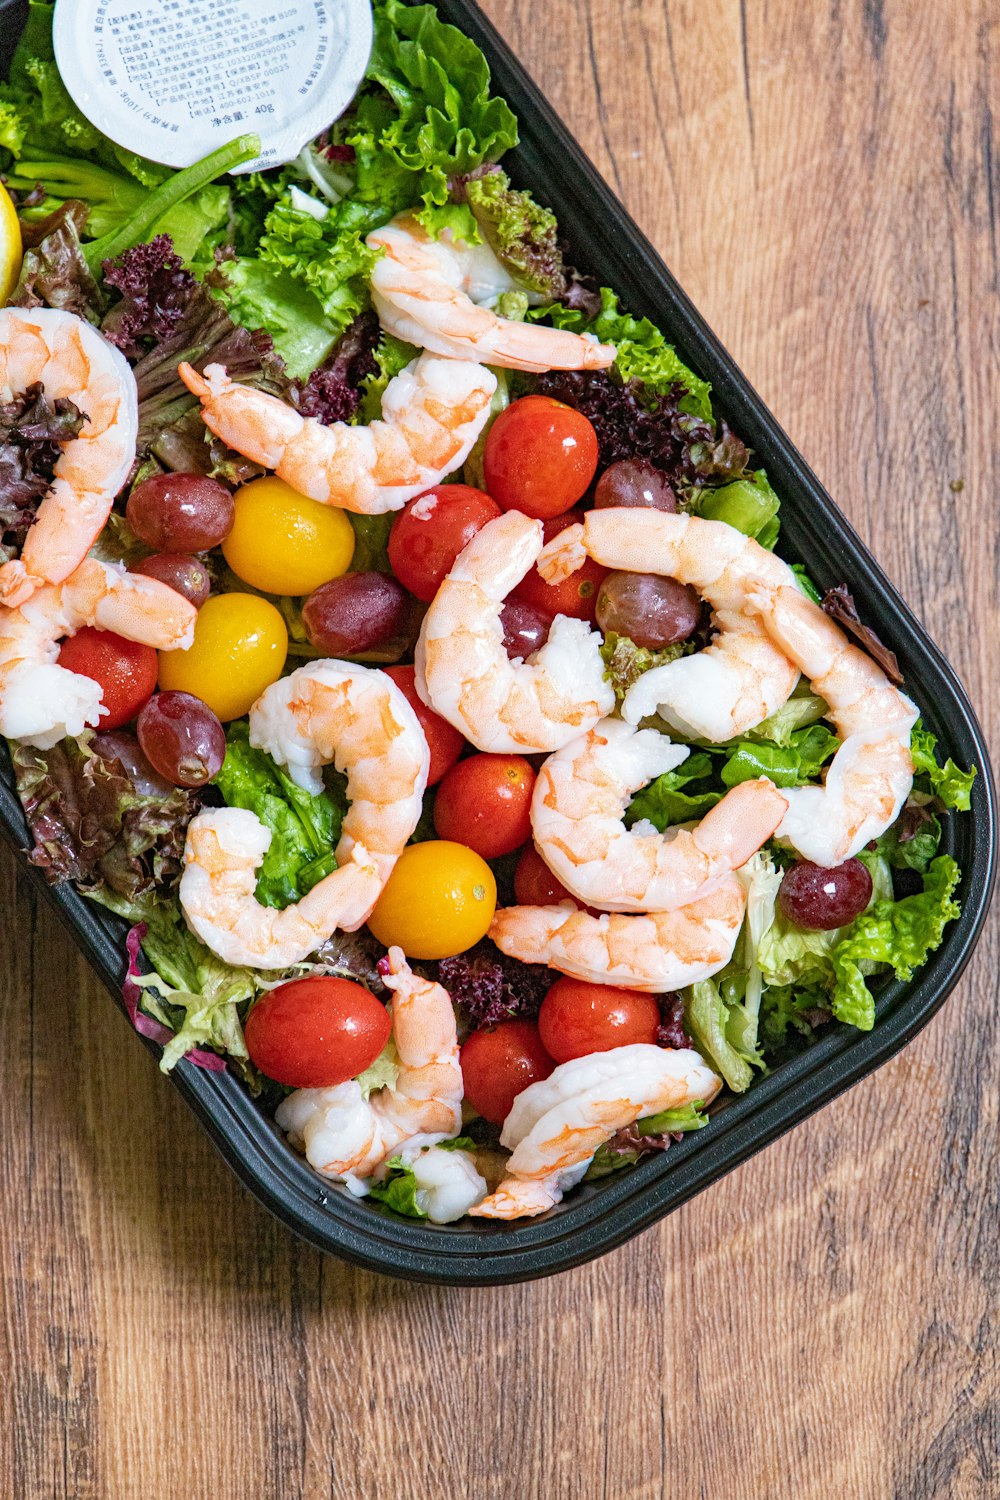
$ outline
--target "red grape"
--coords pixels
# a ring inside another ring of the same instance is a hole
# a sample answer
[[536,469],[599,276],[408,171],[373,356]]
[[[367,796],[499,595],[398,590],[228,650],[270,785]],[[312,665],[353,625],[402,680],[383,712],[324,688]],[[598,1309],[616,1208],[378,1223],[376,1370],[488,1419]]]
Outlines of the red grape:
[[868,905],[874,888],[871,875],[862,861],[853,858],[834,868],[824,868],[807,861],[799,862],[786,869],[778,894],[778,905],[783,915],[795,925],[808,930],[832,930],[851,923]]
[[547,640],[552,621],[550,616],[526,601],[513,597],[505,603],[501,613],[501,621],[504,631],[504,646],[511,659],[524,659],[544,645]]
[[624,459],[612,465],[604,471],[596,485],[594,503],[596,509],[617,507],[646,508],[675,513],[678,508],[676,498],[665,474],[648,461],[641,459]]
[[333,656],[352,655],[371,650],[399,635],[405,627],[408,606],[407,595],[395,578],[376,572],[347,573],[322,585],[307,598],[303,606],[303,620],[310,643],[316,648]]
[[601,586],[595,615],[602,632],[612,631],[629,637],[640,647],[655,650],[687,639],[697,627],[701,613],[701,602],[695,590],[661,575],[624,572],[608,574]]
[[211,577],[206,567],[198,558],[190,554],[165,552],[155,554],[133,565],[131,571],[156,579],[172,588],[198,608],[208,599],[211,589]]
[[104,759],[118,759],[130,777],[137,792],[144,796],[164,796],[172,793],[173,787],[154,770],[143,752],[135,735],[122,729],[96,733],[93,742],[93,750]]
[[136,727],[141,748],[155,770],[173,785],[193,788],[205,785],[219,772],[226,753],[226,736],[220,720],[200,699],[180,691],[163,691],[151,698],[139,716]]
[[127,520],[139,539],[157,551],[173,553],[188,553],[205,551],[220,544],[228,535],[234,523],[235,509],[232,493],[218,481],[202,475],[189,473],[167,473],[152,476],[136,485],[129,497],[126,509]]

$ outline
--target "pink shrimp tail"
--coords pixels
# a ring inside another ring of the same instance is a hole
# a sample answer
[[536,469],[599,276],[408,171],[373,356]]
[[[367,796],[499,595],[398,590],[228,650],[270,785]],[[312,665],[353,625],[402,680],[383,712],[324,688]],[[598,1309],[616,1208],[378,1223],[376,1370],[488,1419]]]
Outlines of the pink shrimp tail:
[[207,400],[211,394],[211,385],[189,362],[183,361],[178,365],[177,370],[178,375],[189,391],[202,401]]

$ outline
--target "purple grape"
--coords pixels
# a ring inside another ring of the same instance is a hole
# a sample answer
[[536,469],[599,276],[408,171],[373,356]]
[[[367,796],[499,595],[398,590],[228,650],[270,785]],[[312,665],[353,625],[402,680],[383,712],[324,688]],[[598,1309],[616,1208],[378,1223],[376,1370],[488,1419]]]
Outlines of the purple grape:
[[641,459],[624,459],[612,465],[602,473],[595,490],[594,505],[596,509],[617,507],[636,508],[647,508],[674,513],[678,508],[676,497],[665,474],[648,461]]
[[401,635],[407,623],[409,601],[405,591],[394,577],[376,572],[347,573],[323,585],[310,595],[303,606],[303,620],[310,643],[317,649],[333,656],[356,655],[373,649]]
[[869,905],[873,889],[872,878],[866,866],[859,859],[853,858],[838,866],[830,868],[820,867],[808,861],[799,862],[786,869],[778,894],[778,905],[783,915],[795,925],[808,930],[831,930],[849,924]]
[[507,601],[501,613],[501,621],[504,631],[504,645],[510,659],[524,659],[542,647],[547,641],[552,618],[529,603],[513,598]]
[[701,602],[695,590],[661,575],[624,572],[613,572],[601,583],[596,612],[597,622],[602,631],[628,636],[639,646],[655,650],[687,639],[697,627],[701,614]]
[[226,754],[226,736],[220,720],[200,699],[180,691],[167,691],[154,694],[139,714],[136,727],[140,745],[153,768],[175,786],[195,788],[205,785],[219,772]]

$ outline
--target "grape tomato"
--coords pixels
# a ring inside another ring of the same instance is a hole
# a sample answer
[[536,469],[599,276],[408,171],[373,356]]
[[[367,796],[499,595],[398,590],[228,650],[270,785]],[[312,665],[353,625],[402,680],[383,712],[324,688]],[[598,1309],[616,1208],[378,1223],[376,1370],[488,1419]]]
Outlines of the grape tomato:
[[159,656],[159,685],[162,690],[188,693],[202,700],[224,723],[244,716],[264,689],[280,677],[287,657],[288,633],[280,612],[267,600],[243,593],[229,593],[211,596],[196,616],[193,645],[186,651],[162,651]]
[[399,665],[384,668],[385,673],[393,680],[413,709],[427,742],[430,754],[429,786],[435,785],[459,758],[465,746],[465,740],[459,731],[423,703],[416,690],[415,679],[415,668],[411,665]]
[[130,722],[155,690],[157,677],[157,653],[152,647],[131,641],[113,632],[84,626],[61,643],[57,660],[59,665],[69,671],[91,679],[100,685],[103,705],[107,712],[102,714],[99,723],[101,729],[114,730]]
[[457,762],[442,779],[434,805],[434,826],[440,838],[464,844],[486,859],[495,859],[519,849],[531,836],[530,809],[536,774],[527,759],[517,755],[479,753]]
[[392,1024],[387,1010],[362,985],[340,977],[314,975],[282,984],[261,998],[250,1012],[243,1031],[251,1060],[267,1077],[292,1088],[324,1088],[343,1083],[365,1071],[376,1060],[389,1039]]
[[310,594],[321,585],[346,573],[353,558],[356,536],[346,511],[306,498],[278,477],[270,475],[249,482],[235,493],[233,525],[221,548],[231,570],[244,582],[269,594],[298,596]]
[[388,554],[393,571],[403,586],[424,603],[430,603],[458,556],[482,527],[502,514],[499,508],[485,492],[463,484],[448,484],[434,488],[410,502],[396,518],[389,537]]
[[591,983],[566,977],[556,981],[543,1000],[538,1019],[539,1032],[545,1049],[560,1063],[585,1055],[637,1043],[655,1044],[660,1022],[659,1006],[654,996],[633,990]]
[[486,934],[496,909],[496,881],[488,864],[470,848],[452,841],[432,840],[407,846],[393,869],[368,922],[372,934],[386,947],[399,945],[410,958],[430,960],[454,956],[468,950]]
[[598,463],[598,440],[592,424],[583,414],[549,397],[532,394],[514,401],[499,414],[489,431],[484,449],[484,471],[487,491],[504,510],[515,509],[535,518],[543,519],[560,515],[582,498],[591,483]]
[[488,1030],[477,1030],[468,1037],[461,1050],[461,1062],[465,1099],[478,1114],[495,1125],[502,1125],[513,1105],[515,1098],[528,1086],[549,1076],[555,1067],[554,1059],[545,1051],[536,1023],[521,1019],[510,1019]]

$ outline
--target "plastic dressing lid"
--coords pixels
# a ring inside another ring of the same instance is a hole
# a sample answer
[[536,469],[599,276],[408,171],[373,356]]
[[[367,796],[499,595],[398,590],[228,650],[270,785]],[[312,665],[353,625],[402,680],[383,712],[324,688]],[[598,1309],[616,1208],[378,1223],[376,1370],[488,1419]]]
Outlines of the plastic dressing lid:
[[373,27],[370,0],[56,0],[53,43],[60,74],[77,107],[98,128],[123,148],[176,168],[187,166],[240,135],[252,131],[262,138],[262,156],[236,169],[242,173],[286,163],[346,109],[363,77],[372,47]]

